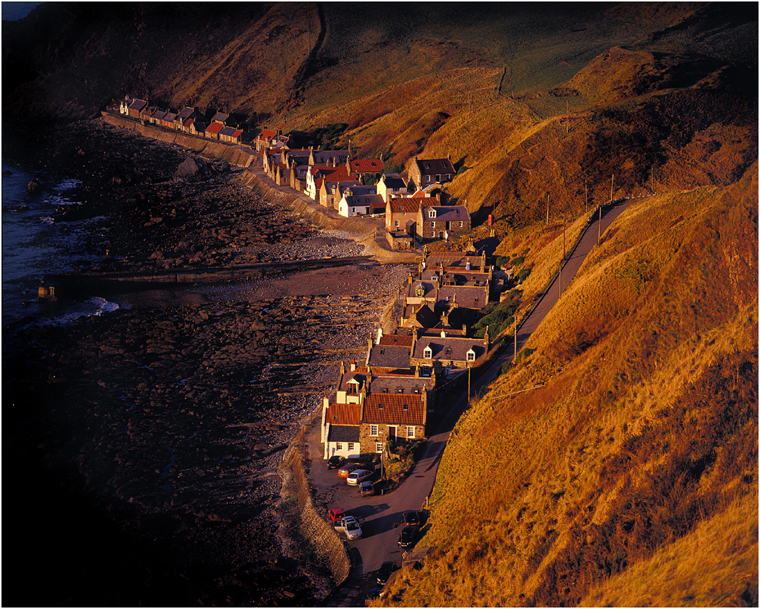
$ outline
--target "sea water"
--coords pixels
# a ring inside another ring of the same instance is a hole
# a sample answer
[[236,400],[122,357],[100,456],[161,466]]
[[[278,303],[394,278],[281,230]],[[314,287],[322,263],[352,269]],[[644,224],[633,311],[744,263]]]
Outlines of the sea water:
[[[102,252],[107,238],[107,219],[103,217],[68,222],[53,222],[56,206],[78,204],[72,195],[79,183],[74,180],[64,180],[34,175],[12,161],[4,159],[2,165],[2,325],[22,321],[27,324],[68,323],[82,316],[96,315],[117,309],[117,305],[97,296],[76,301],[57,302],[53,305],[38,301],[38,289],[45,274],[69,272],[96,264],[100,259],[96,252]],[[28,193],[28,184],[34,178],[39,179],[42,185],[37,194]]]

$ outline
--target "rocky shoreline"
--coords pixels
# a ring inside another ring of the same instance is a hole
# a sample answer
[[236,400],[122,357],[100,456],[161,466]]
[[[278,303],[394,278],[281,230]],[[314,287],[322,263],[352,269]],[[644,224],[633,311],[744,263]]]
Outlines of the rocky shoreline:
[[[313,605],[328,592],[327,573],[317,564],[308,565],[284,556],[277,533],[276,508],[281,484],[277,469],[283,450],[335,380],[338,361],[363,358],[367,340],[408,271],[404,265],[359,265],[299,272],[247,282],[137,291],[109,295],[122,306],[118,311],[62,327],[4,328],[4,398],[4,447],[21,466],[5,474],[6,497],[13,496],[33,477],[45,482],[5,512],[32,536],[18,552],[32,561],[40,552],[60,566],[45,576],[55,582],[46,591],[32,585],[40,570],[24,571],[19,562],[17,578],[5,581],[6,604],[141,605],[247,604],[252,605]],[[257,199],[228,166],[206,163],[206,171],[177,177],[177,169],[189,153],[99,124],[82,122],[59,132],[39,162],[83,183],[77,194],[85,203],[77,215],[106,215],[111,222],[102,263],[86,270],[148,271],[168,268],[361,255],[362,247],[338,231],[317,232],[294,215]],[[86,558],[65,560],[73,541]]]

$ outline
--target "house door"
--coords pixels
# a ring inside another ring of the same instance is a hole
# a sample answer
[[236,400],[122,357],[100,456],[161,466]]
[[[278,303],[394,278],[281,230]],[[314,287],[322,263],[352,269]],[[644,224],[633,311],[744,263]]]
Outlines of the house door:
[[389,426],[388,429],[388,438],[394,440],[395,442],[397,431],[397,426]]

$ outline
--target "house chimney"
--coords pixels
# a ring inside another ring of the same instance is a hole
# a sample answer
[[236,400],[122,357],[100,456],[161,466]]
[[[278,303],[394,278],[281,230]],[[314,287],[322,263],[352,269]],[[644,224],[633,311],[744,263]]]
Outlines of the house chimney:
[[371,353],[371,351],[374,343],[371,333],[368,340],[368,348]]
[[354,358],[350,366],[350,371],[355,371],[356,369],[356,362]]
[[419,370],[419,366],[414,366],[414,370],[415,372],[414,374],[415,378],[419,378],[420,373]]
[[377,337],[377,343],[375,344],[380,344],[383,333],[382,327],[380,327],[378,328]]
[[345,365],[343,361],[344,360],[341,360],[340,365],[340,372],[341,378],[345,373]]

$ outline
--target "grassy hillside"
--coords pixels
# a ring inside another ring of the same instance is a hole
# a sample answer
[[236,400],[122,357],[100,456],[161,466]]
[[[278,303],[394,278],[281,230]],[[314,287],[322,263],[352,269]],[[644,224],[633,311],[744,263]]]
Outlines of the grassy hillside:
[[[431,527],[421,543],[435,548],[420,571],[408,571],[392,585],[389,604],[398,606],[621,605],[743,605],[757,602],[757,164],[743,181],[727,187],[705,187],[644,199],[628,210],[586,262],[560,302],[525,347],[529,355],[500,378],[458,423],[443,459],[431,500]],[[514,392],[538,386],[535,390],[509,397]],[[672,563],[687,554],[690,561]]]

